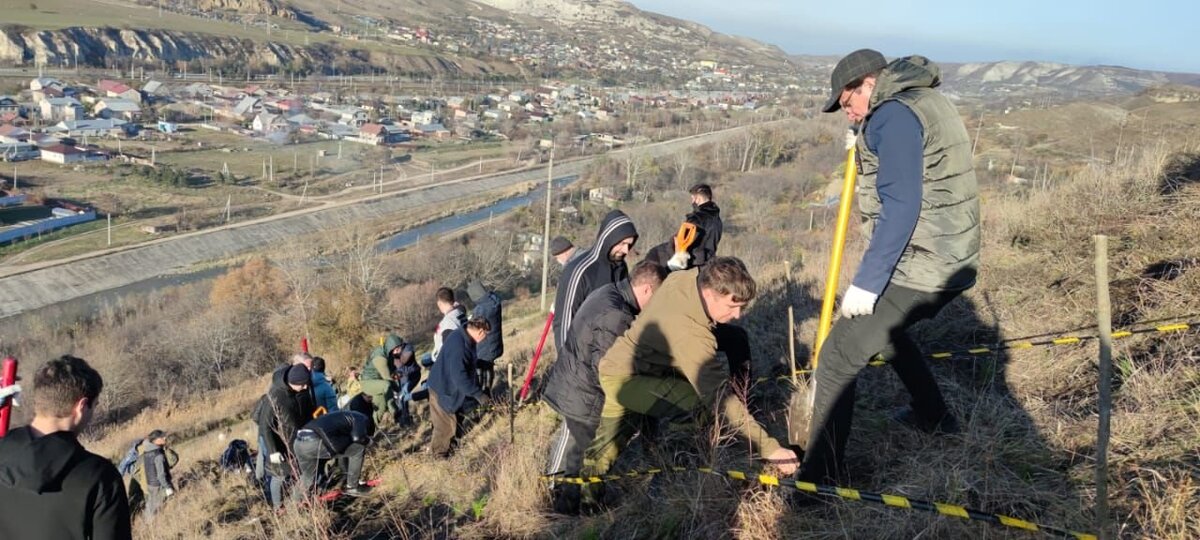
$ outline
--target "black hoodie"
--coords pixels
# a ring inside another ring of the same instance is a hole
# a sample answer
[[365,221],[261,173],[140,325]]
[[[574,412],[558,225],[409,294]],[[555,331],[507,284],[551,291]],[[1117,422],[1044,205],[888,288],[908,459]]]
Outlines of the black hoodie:
[[36,438],[29,426],[11,430],[0,442],[0,539],[63,539],[124,540],[131,538],[130,514],[126,494],[120,474],[111,461],[86,451],[72,432],[59,432]]
[[621,211],[613,210],[603,218],[596,240],[589,249],[576,256],[565,265],[562,276],[559,282],[555,300],[553,325],[556,350],[562,351],[572,319],[580,306],[591,292],[605,285],[628,278],[628,269],[625,262],[611,262],[608,256],[613,247],[624,239],[632,237],[637,240],[637,232],[631,220]]

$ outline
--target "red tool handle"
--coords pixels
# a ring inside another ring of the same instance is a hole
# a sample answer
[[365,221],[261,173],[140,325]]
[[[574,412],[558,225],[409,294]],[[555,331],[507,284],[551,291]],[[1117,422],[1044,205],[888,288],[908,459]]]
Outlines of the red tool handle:
[[525,400],[529,392],[538,361],[541,355],[554,318],[554,312],[550,311],[547,317],[546,322],[537,347],[527,372],[519,398],[522,402]]
[[[11,356],[4,358],[2,366],[2,374],[0,374],[0,388],[10,386],[16,383],[16,378],[18,365],[18,361]],[[0,410],[0,438],[4,437],[7,433],[10,424],[10,420],[12,405],[12,398],[6,398]]]

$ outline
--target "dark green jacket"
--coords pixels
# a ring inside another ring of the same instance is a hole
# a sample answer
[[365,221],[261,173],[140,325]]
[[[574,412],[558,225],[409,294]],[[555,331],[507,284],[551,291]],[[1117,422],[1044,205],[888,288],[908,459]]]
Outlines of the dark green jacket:
[[[968,289],[974,285],[979,262],[980,234],[979,224],[980,214],[977,183],[972,162],[970,138],[955,106],[935,88],[940,84],[940,69],[923,56],[911,56],[893,61],[879,73],[860,134],[864,133],[874,111],[883,103],[892,100],[901,102],[913,111],[923,127],[924,139],[924,166],[921,210],[915,230],[892,275],[891,282],[907,288],[928,292]],[[865,233],[870,238],[883,207],[875,187],[879,158],[866,146],[865,137],[860,136],[857,145],[859,176],[857,195]]]
[[362,380],[390,380],[395,368],[392,364],[389,352],[403,344],[403,339],[397,335],[389,333],[386,337],[385,341],[383,345],[372,350],[367,359],[363,368],[360,378]]

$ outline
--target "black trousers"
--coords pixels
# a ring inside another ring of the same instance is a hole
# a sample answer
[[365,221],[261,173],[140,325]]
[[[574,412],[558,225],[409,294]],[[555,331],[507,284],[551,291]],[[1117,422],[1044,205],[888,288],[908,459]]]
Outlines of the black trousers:
[[548,455],[548,461],[546,471],[546,475],[562,475],[566,477],[579,477],[585,452],[595,436],[596,431],[599,424],[599,418],[592,422],[583,422],[563,417],[562,422],[552,441]]
[[484,361],[481,360],[476,362],[476,380],[485,395],[491,397],[494,383],[494,370],[495,366],[494,362]]
[[907,334],[907,330],[917,322],[934,317],[942,308],[959,295],[961,291],[922,292],[890,284],[879,299],[872,315],[838,319],[820,350],[815,378],[814,399],[809,441],[800,472],[800,479],[812,482],[835,482],[845,470],[844,452],[851,429],[857,376],[874,355],[883,354],[911,395],[913,409],[922,418],[935,422],[942,419],[947,413],[943,397],[918,347]]

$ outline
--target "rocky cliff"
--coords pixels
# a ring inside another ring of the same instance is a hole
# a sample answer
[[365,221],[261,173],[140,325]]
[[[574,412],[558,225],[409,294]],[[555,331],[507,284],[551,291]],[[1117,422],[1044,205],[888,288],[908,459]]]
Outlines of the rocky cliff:
[[385,52],[347,49],[324,43],[307,46],[297,46],[267,41],[259,42],[236,38],[177,31],[74,27],[48,31],[32,31],[9,27],[0,29],[0,64],[66,66],[76,64],[95,66],[125,65],[132,60],[150,63],[204,61],[251,66],[258,69],[294,67],[325,71],[336,69],[342,72],[364,71],[368,66],[385,67],[393,72],[431,74],[479,76],[511,74],[516,70],[508,64],[444,55],[393,54]]

